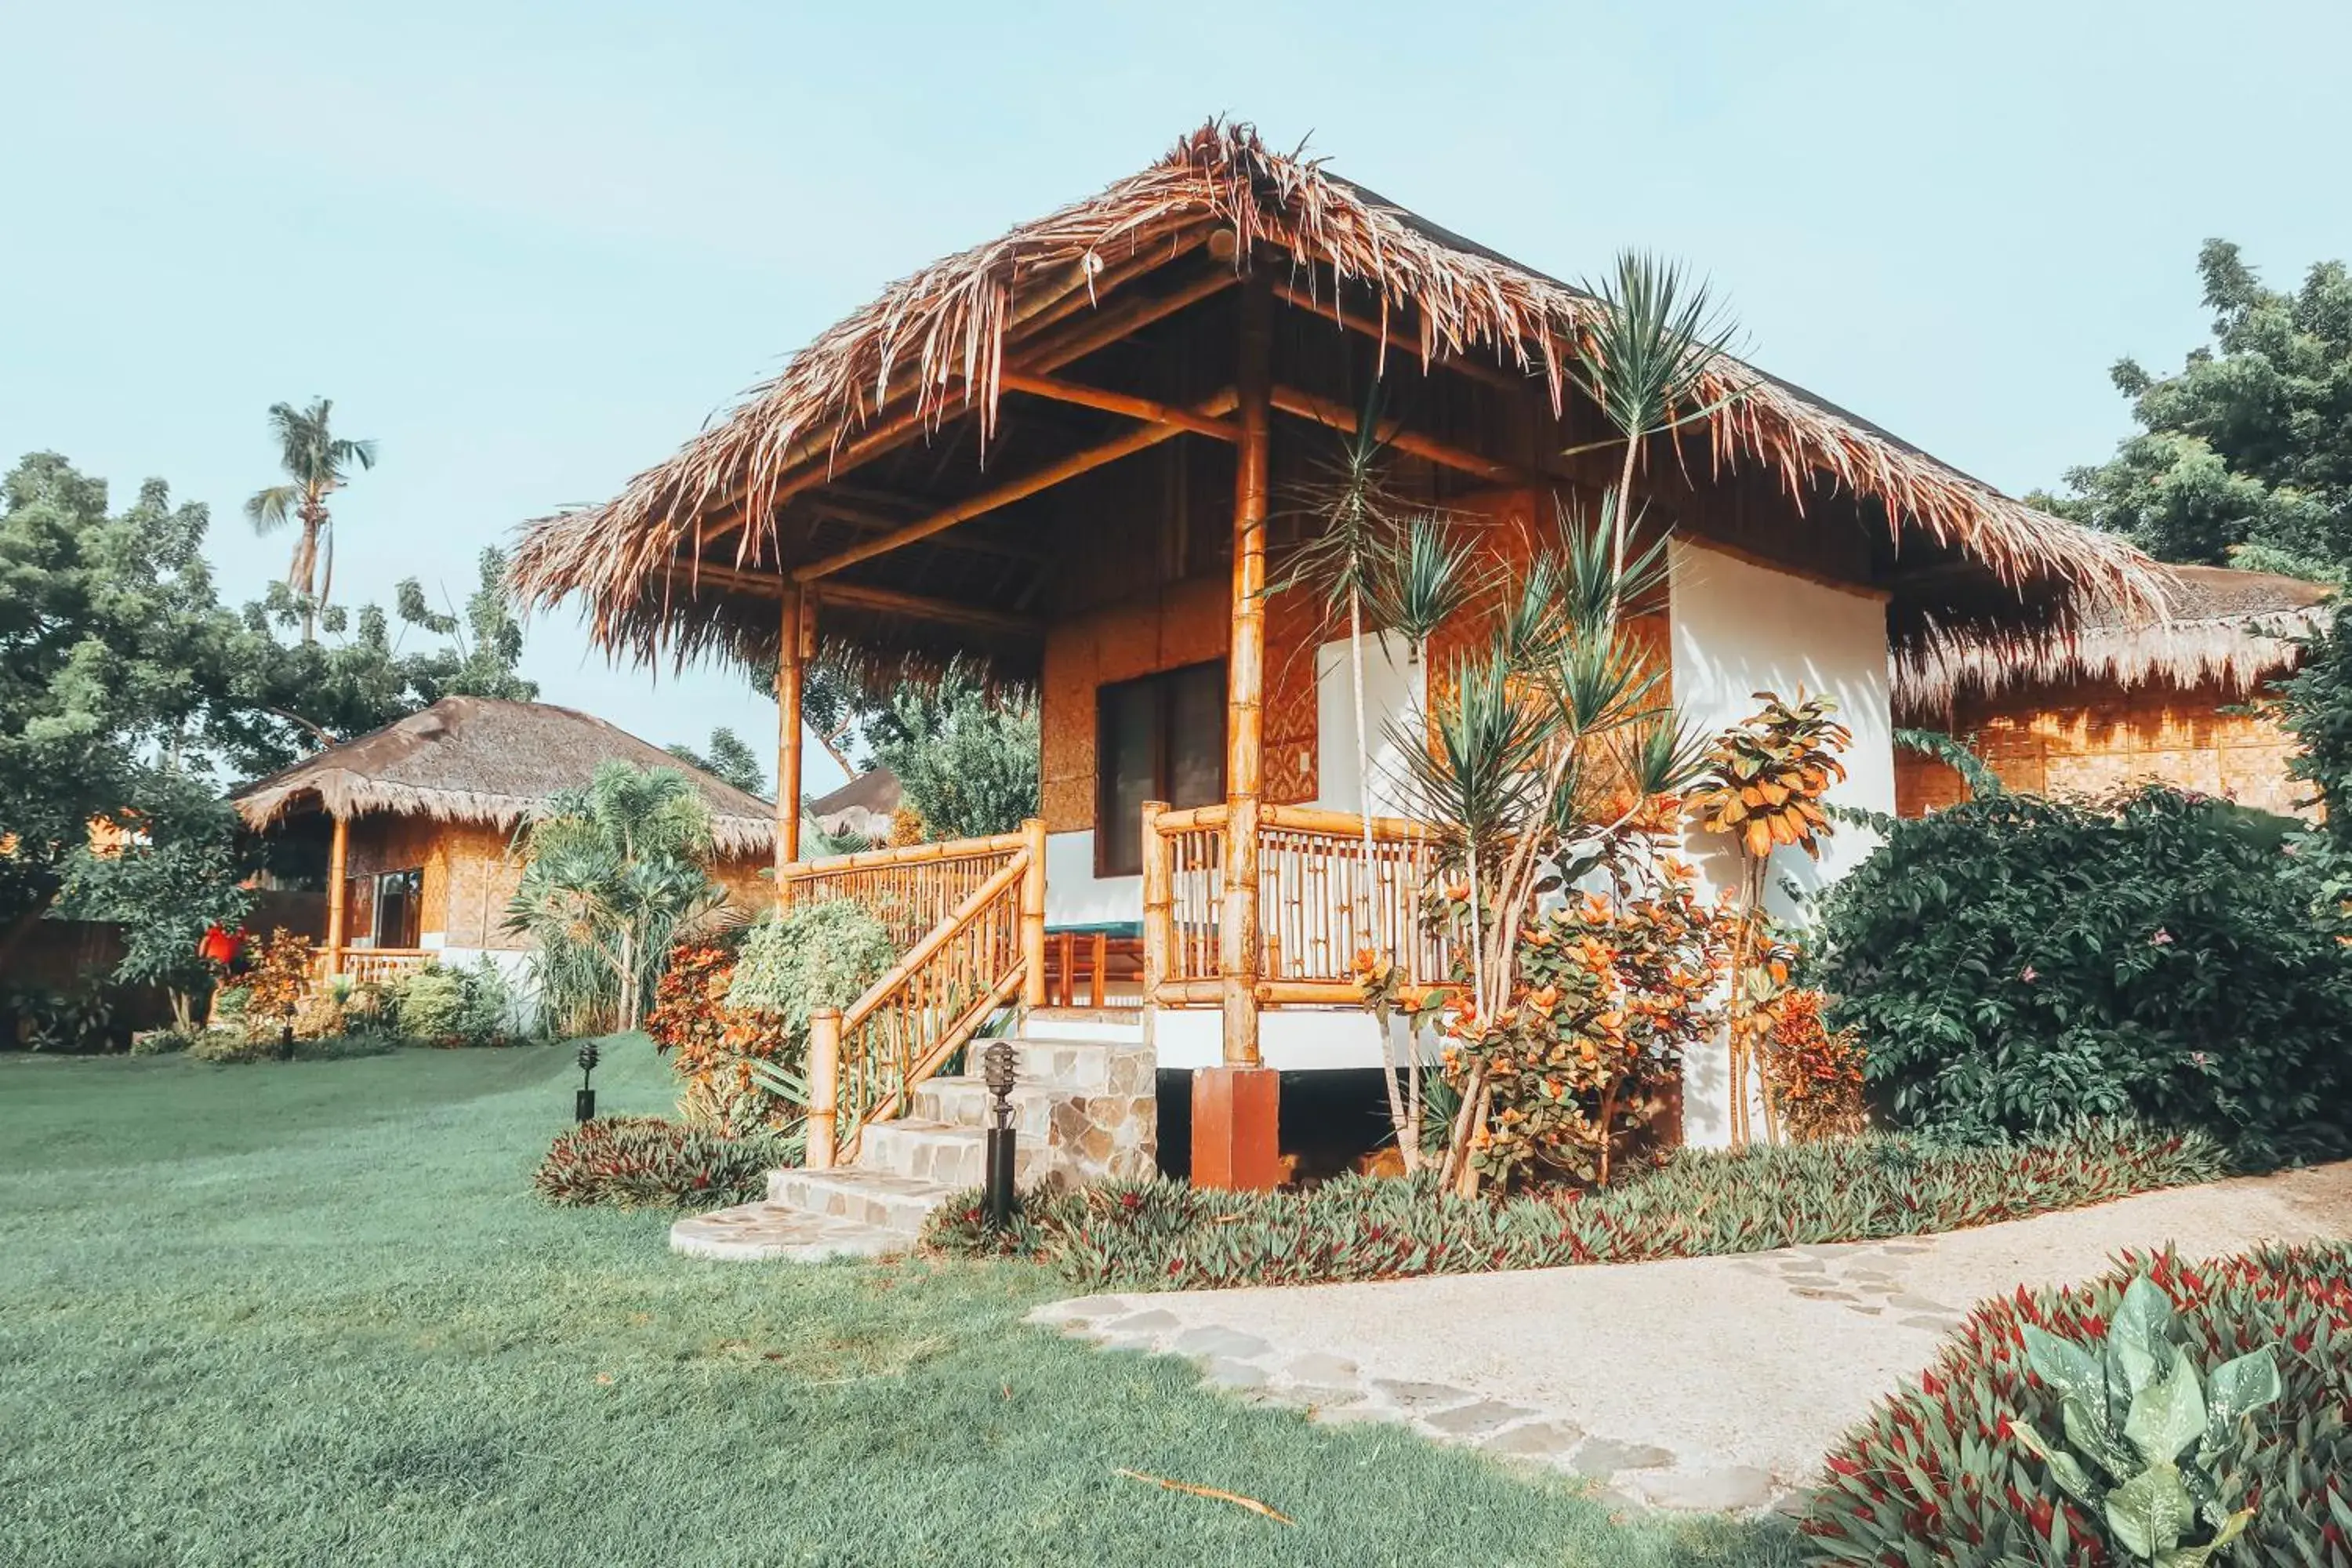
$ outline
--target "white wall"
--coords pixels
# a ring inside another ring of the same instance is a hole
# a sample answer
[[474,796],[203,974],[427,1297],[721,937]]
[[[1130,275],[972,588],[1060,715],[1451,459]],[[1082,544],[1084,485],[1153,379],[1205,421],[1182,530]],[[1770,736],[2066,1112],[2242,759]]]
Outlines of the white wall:
[[[1425,684],[1424,663],[1411,657],[1406,640],[1394,634],[1379,634],[1363,639],[1365,733],[1369,741],[1373,815],[1405,816],[1409,780],[1404,756],[1391,731],[1395,721],[1419,710]],[[1343,638],[1323,644],[1316,653],[1318,707],[1318,795],[1313,804],[1327,809],[1351,812],[1362,810],[1349,640]]]
[[[1260,1016],[1260,1052],[1264,1066],[1287,1071],[1371,1068],[1383,1065],[1379,1020],[1358,1008],[1280,1007],[1265,1010]],[[1159,1068],[1182,1070],[1223,1065],[1222,1012],[1213,1005],[1178,1009],[1150,1008],[1149,1033]],[[1402,1018],[1391,1018],[1389,1027],[1396,1061],[1403,1062],[1413,1047]],[[1436,1029],[1425,1029],[1419,1047],[1424,1060],[1435,1060],[1439,1050]]]
[[1046,915],[1048,929],[1140,921],[1142,915],[1140,876],[1097,878],[1095,873],[1095,835],[1091,830],[1050,834],[1046,842]]
[[[1673,695],[1696,730],[1709,734],[1750,717],[1759,706],[1754,693],[1767,690],[1786,699],[1824,693],[1836,700],[1839,720],[1853,731],[1853,743],[1843,758],[1849,776],[1829,795],[1835,803],[1892,814],[1895,801],[1885,596],[1874,592],[1830,586],[1757,565],[1679,538],[1671,542],[1670,622]],[[1877,844],[1876,835],[1840,824],[1817,864],[1799,851],[1783,849],[1771,861],[1769,905],[1783,916],[1796,912],[1781,884],[1810,893],[1857,865]],[[1719,1146],[1727,1141],[1728,1084],[1720,1047],[1702,1052],[1685,1069],[1685,1140],[1696,1146]],[[1738,885],[1738,857],[1720,837],[1692,836],[1684,846],[1708,892]]]

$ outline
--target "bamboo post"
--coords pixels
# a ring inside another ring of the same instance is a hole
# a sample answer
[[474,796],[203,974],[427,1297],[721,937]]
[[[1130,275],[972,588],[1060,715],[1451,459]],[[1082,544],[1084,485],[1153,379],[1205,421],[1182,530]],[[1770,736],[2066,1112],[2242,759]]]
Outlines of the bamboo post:
[[809,1098],[804,1160],[806,1169],[831,1169],[835,1163],[842,1023],[842,1014],[838,1008],[814,1008],[810,1016],[810,1047],[807,1080]]
[[1033,1008],[1045,1005],[1046,828],[1043,818],[1034,817],[1024,820],[1021,830],[1027,858],[1020,895],[1020,948],[1024,970],[1024,1006]]
[[1272,324],[1270,271],[1258,268],[1244,279],[1236,388],[1241,437],[1237,448],[1227,731],[1227,805],[1219,957],[1222,973],[1223,1059],[1227,1066],[1256,1067],[1260,1061],[1256,983],[1261,957],[1258,847],[1263,762],[1263,706],[1266,583],[1265,532],[1269,483]]
[[1142,935],[1143,994],[1147,999],[1154,996],[1160,983],[1169,977],[1169,959],[1173,947],[1171,843],[1160,831],[1160,818],[1169,808],[1167,803],[1149,800],[1141,806],[1142,841],[1141,848],[1143,926]]
[[780,657],[776,687],[779,707],[777,749],[774,849],[779,908],[784,900],[784,869],[798,861],[802,793],[802,720],[804,658],[807,629],[803,593],[797,581],[784,579],[780,629]]
[[328,875],[328,909],[324,974],[331,979],[341,972],[343,950],[348,940],[346,884],[348,856],[348,819],[337,814],[332,822]]

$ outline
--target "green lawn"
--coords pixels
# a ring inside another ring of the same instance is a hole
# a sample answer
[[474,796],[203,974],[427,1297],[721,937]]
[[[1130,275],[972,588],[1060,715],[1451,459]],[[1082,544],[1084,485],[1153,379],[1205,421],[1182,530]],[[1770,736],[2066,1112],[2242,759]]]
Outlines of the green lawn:
[[[0,1059],[0,1563],[758,1564],[1190,1563],[1761,1565],[1794,1560],[1778,1527],[1612,1520],[1573,1489],[1381,1426],[1325,1427],[1204,1391],[1185,1363],[1108,1354],[1024,1326],[1024,1310],[1059,1292],[1052,1278],[1018,1264],[751,1266],[692,1263],[667,1252],[662,1215],[549,1210],[529,1193],[528,1172],[571,1108],[569,1052],[529,1047],[215,1068],[175,1059]],[[600,1073],[607,1110],[664,1110],[669,1086],[645,1043],[627,1040]],[[1296,1517],[1296,1527],[1115,1477],[1120,1467],[1238,1491]]]

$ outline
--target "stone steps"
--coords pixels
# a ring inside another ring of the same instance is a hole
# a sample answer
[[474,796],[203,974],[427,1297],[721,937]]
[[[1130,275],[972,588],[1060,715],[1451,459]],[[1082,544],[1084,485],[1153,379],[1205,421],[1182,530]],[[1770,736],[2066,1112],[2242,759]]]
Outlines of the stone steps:
[[[671,1229],[672,1247],[693,1257],[736,1259],[872,1256],[908,1248],[918,1239],[927,1216],[953,1194],[983,1184],[991,1097],[978,1075],[935,1079],[917,1087],[904,1118],[866,1127],[855,1162],[832,1170],[782,1169],[770,1173],[766,1201],[679,1220]],[[1021,1187],[1150,1175],[1156,1164],[1156,1073],[1152,1052],[1142,1044],[1140,1021],[1131,1012],[1036,1011],[1013,1040],[1016,1084],[1010,1097],[1015,1132],[1015,1181]]]

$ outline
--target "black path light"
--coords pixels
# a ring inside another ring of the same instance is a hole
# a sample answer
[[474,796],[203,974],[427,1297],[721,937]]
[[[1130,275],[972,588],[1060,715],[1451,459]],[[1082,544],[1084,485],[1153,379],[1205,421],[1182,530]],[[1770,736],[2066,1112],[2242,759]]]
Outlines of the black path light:
[[594,1039],[584,1039],[580,1042],[576,1058],[583,1073],[582,1084],[575,1091],[575,1120],[583,1123],[595,1118],[596,1092],[591,1082],[591,1076],[599,1060],[599,1047]]
[[1003,1230],[1010,1226],[1013,1205],[1015,1137],[1010,1097],[1015,1082],[1015,1050],[1009,1040],[999,1038],[982,1052],[982,1080],[991,1098],[990,1121],[985,1138],[985,1217],[990,1228]]

